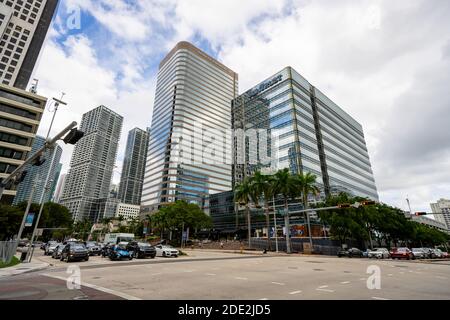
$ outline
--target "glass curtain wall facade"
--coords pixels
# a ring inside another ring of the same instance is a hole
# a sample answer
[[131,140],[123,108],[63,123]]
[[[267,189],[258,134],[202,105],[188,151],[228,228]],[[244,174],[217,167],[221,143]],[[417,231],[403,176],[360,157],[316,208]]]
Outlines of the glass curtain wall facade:
[[[41,198],[44,204],[48,202],[52,199],[54,192],[53,188],[45,192],[44,184],[50,170],[50,180],[49,184],[53,186],[56,180],[57,181],[59,177],[61,164],[59,164],[62,154],[62,149],[58,144],[54,151],[49,150],[45,152],[43,158],[47,159],[46,160],[41,167],[32,166],[27,166],[24,170],[29,171],[23,182],[17,187],[17,194],[14,200],[13,204],[16,205],[22,202],[29,200],[33,186],[34,184],[35,188],[32,200],[33,203],[41,203]],[[46,139],[40,135],[35,137],[30,155],[34,154],[45,145]],[[50,168],[51,161],[53,157],[53,151],[56,152],[55,160],[53,166]]]
[[[280,169],[289,168],[293,174],[311,172],[317,176],[317,184],[323,191],[323,195],[328,195],[337,190],[344,190],[357,196],[378,200],[378,195],[374,180],[362,126],[340,108],[293,69],[288,67],[237,98],[233,102],[233,129],[243,129],[247,136],[234,138],[234,159],[233,174],[234,184],[238,183],[258,169],[268,173],[273,173]],[[265,137],[256,145],[249,143],[249,129],[267,130],[267,148],[263,148]],[[249,159],[254,159],[258,159],[252,163]],[[272,161],[262,161],[270,158]]]
[[135,128],[129,132],[128,136],[124,162],[122,170],[121,179],[118,196],[119,200],[123,203],[136,205],[140,205],[141,201],[142,190],[145,167],[148,146],[149,136],[148,132],[138,128]]
[[[227,130],[231,130],[231,101],[237,96],[238,84],[238,75],[188,42],[180,42],[166,57],[160,64],[153,115],[142,197],[143,214],[159,209],[160,205],[182,200],[199,204],[207,213],[209,209],[209,195],[230,190],[232,185],[231,170],[231,143],[226,144]],[[202,137],[199,142],[193,138],[196,129]],[[206,147],[212,148],[217,151],[210,153]]]

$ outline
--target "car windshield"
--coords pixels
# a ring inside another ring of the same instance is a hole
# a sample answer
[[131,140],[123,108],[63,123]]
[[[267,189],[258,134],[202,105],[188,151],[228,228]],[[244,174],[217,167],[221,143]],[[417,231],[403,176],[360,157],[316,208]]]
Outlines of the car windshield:
[[85,249],[84,245],[78,244],[74,244],[76,245],[72,245],[72,248],[76,250],[83,250]]
[[126,250],[126,245],[124,244],[120,244],[116,247],[121,250]]
[[138,246],[141,247],[149,247],[151,246],[147,243],[138,243]]
[[423,249],[419,248],[413,248],[412,251],[419,252],[423,251]]

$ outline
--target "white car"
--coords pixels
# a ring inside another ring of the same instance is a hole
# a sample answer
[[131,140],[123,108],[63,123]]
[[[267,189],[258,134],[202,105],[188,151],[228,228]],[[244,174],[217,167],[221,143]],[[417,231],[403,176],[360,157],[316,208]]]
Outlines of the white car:
[[385,248],[377,248],[368,252],[368,258],[386,259],[390,257],[389,251]]
[[156,254],[157,256],[166,257],[178,257],[179,253],[180,252],[176,249],[170,246],[166,245],[157,245],[155,246],[156,250]]

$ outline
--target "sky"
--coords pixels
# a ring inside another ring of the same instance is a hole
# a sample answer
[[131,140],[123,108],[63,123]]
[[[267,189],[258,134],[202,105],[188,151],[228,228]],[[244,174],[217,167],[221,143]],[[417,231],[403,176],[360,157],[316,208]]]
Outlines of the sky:
[[[60,107],[52,132],[56,134],[73,120],[80,122],[82,114],[102,104],[125,116],[114,177],[115,182],[119,182],[128,131],[136,127],[150,127],[159,61],[181,40],[189,41],[220,61],[239,74],[239,89],[242,93],[287,66],[295,69],[363,125],[376,181],[381,201],[406,210],[409,197],[413,211],[430,211],[430,203],[442,198],[450,198],[450,11],[450,2],[446,0],[400,0],[394,1],[366,0],[225,0],[62,0],[34,74],[39,81],[38,93],[47,97],[59,97],[63,91],[68,106]],[[52,116],[50,106],[44,117],[38,133],[45,136]],[[73,147],[64,146],[63,173],[68,171]]]

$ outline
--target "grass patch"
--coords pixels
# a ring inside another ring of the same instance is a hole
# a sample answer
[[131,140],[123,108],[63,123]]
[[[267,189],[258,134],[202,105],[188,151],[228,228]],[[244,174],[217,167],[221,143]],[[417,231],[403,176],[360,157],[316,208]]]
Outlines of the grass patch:
[[20,260],[18,258],[14,257],[13,258],[9,264],[4,264],[4,263],[0,261],[0,269],[3,268],[11,267],[16,265],[20,263]]

